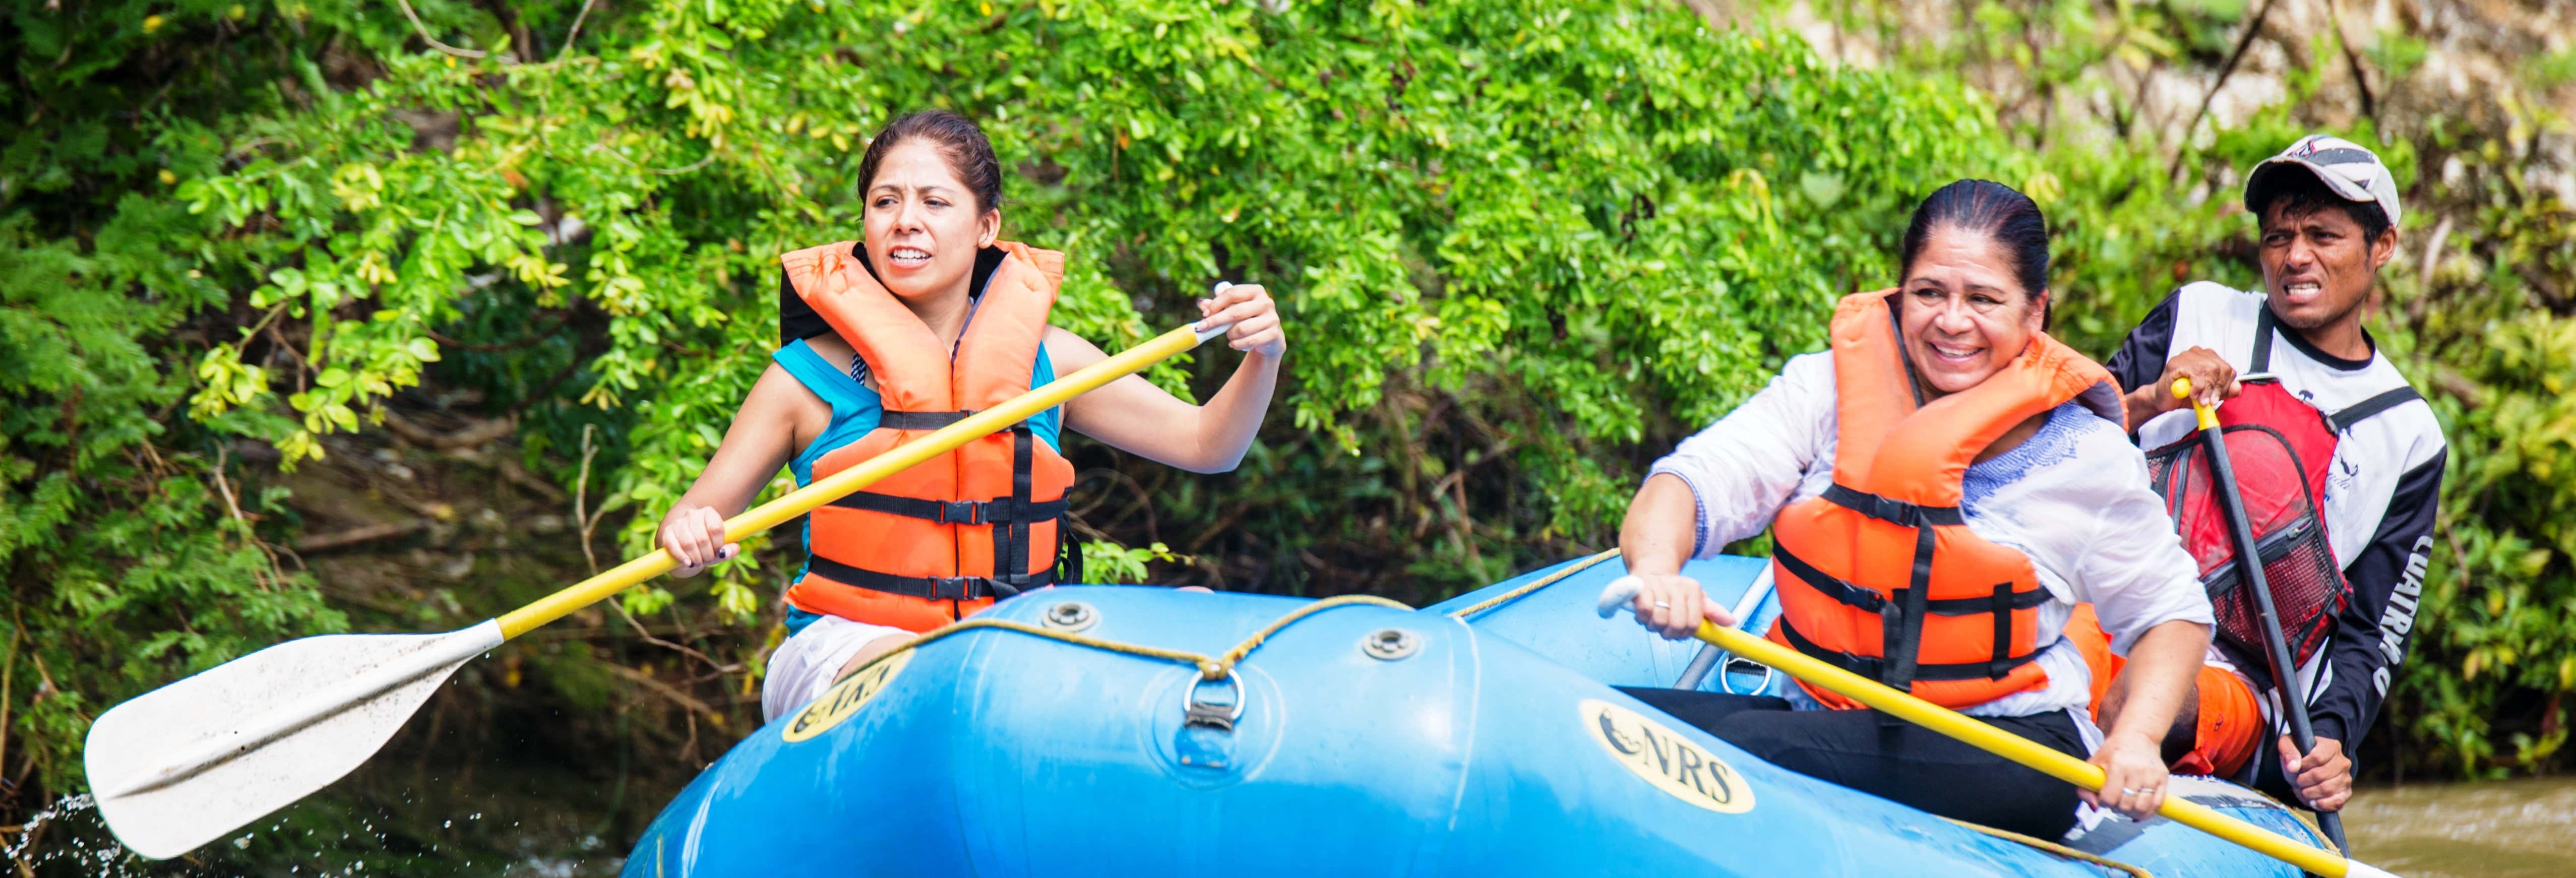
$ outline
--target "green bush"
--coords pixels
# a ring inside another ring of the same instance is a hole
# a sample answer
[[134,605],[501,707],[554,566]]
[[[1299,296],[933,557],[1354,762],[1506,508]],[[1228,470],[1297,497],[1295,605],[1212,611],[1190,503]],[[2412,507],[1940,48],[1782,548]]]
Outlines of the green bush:
[[[1239,532],[1283,573],[1233,578],[1276,591],[1381,588],[1423,600],[1606,538],[1638,457],[1742,397],[1787,355],[1814,347],[1833,295],[1886,280],[1891,221],[1934,178],[1981,168],[1996,141],[1983,104],[1959,86],[1830,69],[1778,34],[1712,33],[1679,9],[1622,2],[1260,7],[1236,3],[1038,4],[980,8],[735,2],[591,12],[574,44],[518,48],[583,13],[564,4],[497,19],[462,4],[422,3],[423,35],[383,11],[325,2],[179,10],[137,26],[92,9],[78,37],[27,30],[27,57],[69,52],[112,81],[11,94],[14,108],[87,146],[13,146],[8,228],[28,259],[10,287],[13,356],[35,365],[9,399],[12,424],[52,425],[63,406],[93,411],[81,445],[64,429],[13,434],[10,511],[41,535],[6,546],[26,631],[49,667],[123,667],[45,703],[86,711],[274,637],[344,625],[304,577],[277,574],[263,547],[291,537],[291,515],[233,516],[225,502],[271,479],[230,450],[274,448],[279,468],[308,463],[421,382],[484,385],[510,397],[559,360],[575,374],[545,398],[515,400],[530,460],[566,478],[577,426],[608,427],[593,484],[630,512],[622,545],[644,549],[653,517],[696,472],[773,344],[774,254],[856,230],[852,167],[869,131],[909,108],[950,106],[983,121],[1011,170],[1008,234],[1072,254],[1059,322],[1114,349],[1186,318],[1193,293],[1218,276],[1279,289],[1292,323],[1291,379],[1263,448],[1241,476],[1178,482],[1095,527],[1126,539],[1138,516]],[[683,598],[728,615],[774,612],[775,562],[679,594],[642,588],[629,605],[655,611]],[[81,713],[61,714],[36,740],[49,776],[65,781]],[[1176,389],[1231,367],[1222,355],[1159,372]],[[249,61],[213,64],[204,43],[257,43]],[[490,354],[550,325],[570,339]],[[144,482],[118,468],[156,457],[171,475]],[[86,387],[55,375],[92,360]]]
[[[652,521],[693,476],[774,345],[775,254],[857,232],[853,171],[866,135],[900,111],[946,106],[983,121],[1008,169],[1005,235],[1071,254],[1057,322],[1115,350],[1191,317],[1190,300],[1218,277],[1270,284],[1290,320],[1289,378],[1259,447],[1235,476],[1189,478],[1079,443],[1083,525],[1108,539],[1096,556],[1156,578],[1307,595],[1360,589],[1425,601],[1609,541],[1635,479],[1654,455],[1749,394],[1790,355],[1817,348],[1833,297],[1892,282],[1892,242],[1915,198],[1960,176],[1999,178],[2040,198],[2058,229],[2059,333],[2098,351],[2180,279],[2251,280],[2229,249],[2247,224],[2150,144],[2051,141],[1924,57],[1878,72],[1824,64],[1793,34],[1709,28],[1682,8],[1633,0],[1330,4],[1034,2],[974,5],[724,0],[680,5],[295,2],[18,6],[6,37],[20,77],[0,98],[22,129],[0,154],[0,551],[13,601],[6,726],[49,788],[70,789],[85,718],[147,687],[289,635],[423,620],[347,609],[275,550],[297,536],[279,476],[427,389],[478,388],[488,415],[518,417],[522,460],[610,509],[623,550],[647,549]],[[2462,768],[2543,768],[2562,737],[2537,727],[2506,757],[2489,740],[2524,714],[2489,709],[2569,689],[2570,536],[2553,521],[2571,493],[2558,391],[2569,366],[2565,326],[2507,290],[2522,271],[2565,279],[2565,209],[2541,207],[2492,155],[2472,175],[2492,206],[2452,233],[2463,256],[2428,289],[2397,281],[2388,340],[2436,390],[2460,451],[2423,650],[2401,687],[2409,738],[2441,741]],[[776,618],[783,539],[717,577],[630,594],[631,609],[735,620]],[[2207,50],[2214,13],[2089,30],[2078,53],[2039,67],[2069,83],[2140,51],[2177,59]],[[2190,169],[2244,163],[2299,130],[2285,111],[2187,154]],[[1173,389],[1211,386],[1234,362],[1222,351],[1156,370]],[[464,594],[468,619],[533,595]]]

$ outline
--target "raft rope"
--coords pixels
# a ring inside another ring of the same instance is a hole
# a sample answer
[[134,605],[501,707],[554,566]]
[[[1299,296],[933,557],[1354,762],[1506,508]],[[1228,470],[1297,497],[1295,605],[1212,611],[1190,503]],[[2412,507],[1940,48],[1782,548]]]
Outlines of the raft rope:
[[[1390,599],[1368,595],[1344,595],[1311,602],[1276,619],[1219,656],[1127,643],[998,619],[964,619],[921,634],[835,680],[845,679],[887,658],[969,630],[986,629],[1006,631],[1117,653],[1195,666],[1204,681],[1222,680],[1242,661],[1280,631],[1312,615],[1344,606],[1380,606],[1409,612],[1414,608]],[[2123,872],[2135,878],[2154,878],[2149,871],[2038,838],[1944,817],[1949,823],[2072,859]],[[1598,553],[1537,581],[1450,614],[1461,620],[1543,589],[1619,554],[1615,549]]]
[[[1309,615],[1344,606],[1379,606],[1411,612],[1412,607],[1389,599],[1367,595],[1343,595],[1309,603],[1278,618],[1219,656],[1166,648],[1126,643],[1000,619],[963,619],[923,633],[835,680],[844,679],[883,659],[965,631],[983,629],[1009,631],[1100,650],[1193,665],[1207,682],[1223,679],[1238,664],[1276,633]],[[1462,620],[1545,588],[1620,554],[1615,548],[1590,556],[1536,581],[1451,613]]]
[[852,671],[835,678],[836,683],[890,657],[968,630],[989,629],[1014,632],[1094,649],[1194,666],[1205,681],[1219,681],[1232,673],[1234,667],[1281,630],[1309,616],[1335,608],[1351,606],[1379,606],[1410,612],[1414,608],[1389,599],[1368,595],[1344,595],[1311,602],[1281,616],[1218,657],[1190,651],[1127,643],[1005,620],[969,618],[921,634]]
[[1452,612],[1452,616],[1462,620],[1518,599],[1563,580],[1618,555],[1621,550],[1611,549],[1580,560],[1566,568],[1528,584],[1513,589],[1489,599]]
[[1944,821],[1990,836],[2018,843],[2063,857],[2126,873],[2133,878],[2153,878],[2152,874],[2144,868],[2115,861],[2061,844],[2022,834],[1946,817],[1942,817]]

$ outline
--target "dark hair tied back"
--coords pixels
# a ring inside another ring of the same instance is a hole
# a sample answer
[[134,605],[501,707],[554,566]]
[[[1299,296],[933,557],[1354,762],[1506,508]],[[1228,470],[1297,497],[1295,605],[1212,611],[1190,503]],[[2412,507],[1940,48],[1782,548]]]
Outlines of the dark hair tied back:
[[1985,180],[1968,179],[1951,183],[1930,194],[1915,210],[1902,241],[1900,275],[1909,272],[1934,229],[1944,227],[1985,234],[2003,248],[2025,293],[2034,297],[2047,288],[2049,252],[2048,234],[2042,212],[2029,197],[2003,184]]
[[885,155],[897,146],[917,138],[934,144],[975,198],[979,212],[997,209],[1001,201],[1001,170],[989,140],[975,123],[951,111],[927,110],[904,115],[890,122],[873,137],[865,152],[860,167],[860,191],[863,197],[872,186]]

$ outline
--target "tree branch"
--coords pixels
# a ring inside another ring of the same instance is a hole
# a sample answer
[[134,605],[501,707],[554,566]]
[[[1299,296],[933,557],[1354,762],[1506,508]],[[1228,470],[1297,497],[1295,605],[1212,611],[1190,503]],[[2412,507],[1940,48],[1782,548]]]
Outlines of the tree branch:
[[2191,121],[2181,132],[2181,142],[2177,144],[2175,155],[2168,172],[2169,178],[2179,175],[2185,157],[2189,154],[2191,140],[2197,127],[2207,114],[2216,94],[2225,84],[2261,31],[2276,0],[2265,0],[2211,84]]
[[572,24],[559,50],[555,60],[560,61],[570,52],[576,41],[588,14],[595,4],[597,0],[585,0],[575,20]]
[[457,48],[442,42],[431,36],[407,0],[395,0],[415,30],[416,34],[435,50],[457,57],[472,59],[480,59],[486,57],[486,53],[482,51]]
[[515,416],[505,416],[475,423],[453,433],[440,434],[409,420],[388,407],[383,410],[384,425],[398,437],[411,444],[439,451],[450,451],[474,447],[506,437],[514,433],[518,425]]
[[299,552],[318,552],[405,535],[424,528],[426,523],[417,519],[407,521],[371,524],[331,533],[307,537],[297,541],[294,548]]

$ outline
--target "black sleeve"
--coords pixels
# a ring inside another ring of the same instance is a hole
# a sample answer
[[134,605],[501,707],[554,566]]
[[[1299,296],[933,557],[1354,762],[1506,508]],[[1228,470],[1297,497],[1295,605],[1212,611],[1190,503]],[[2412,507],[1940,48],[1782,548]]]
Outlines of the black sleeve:
[[2311,695],[2313,729],[2318,736],[2338,740],[2347,755],[2357,748],[2355,736],[2368,732],[2386,696],[2394,669],[2401,664],[2416,615],[2431,547],[2445,455],[2439,454],[2402,476],[2374,538],[2345,570],[2351,593],[2327,652],[2332,674],[2324,686]]
[[829,325],[795,291],[783,267],[779,289],[779,344],[783,346],[794,341],[820,335],[830,331]]
[[2137,388],[2153,381],[2162,375],[2173,336],[2180,293],[2178,289],[2151,310],[2127,336],[2106,365],[2124,393],[2134,392]]

